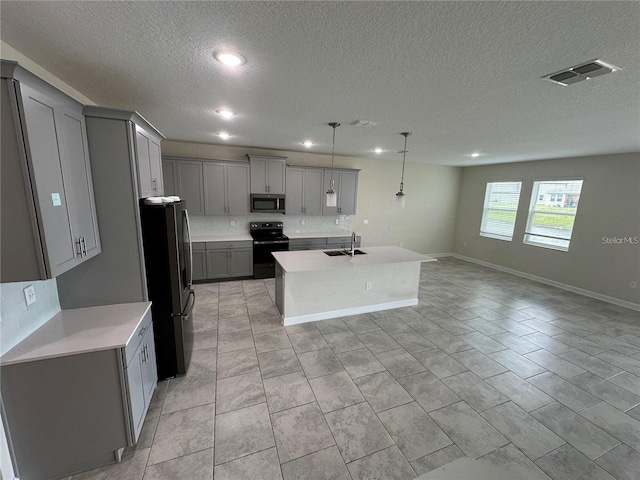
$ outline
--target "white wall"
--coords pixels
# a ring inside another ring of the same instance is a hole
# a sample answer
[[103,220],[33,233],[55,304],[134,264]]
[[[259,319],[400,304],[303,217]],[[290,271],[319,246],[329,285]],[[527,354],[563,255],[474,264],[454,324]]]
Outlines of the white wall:
[[[640,288],[629,288],[629,281],[640,282],[640,245],[603,245],[602,237],[640,237],[640,153],[572,158],[463,168],[461,194],[458,208],[454,246],[454,252],[483,261],[635,304],[640,304]],[[558,251],[523,244],[523,239],[533,180],[556,178],[580,178],[584,179],[569,252]],[[507,242],[479,236],[485,190],[487,181],[504,181],[523,180],[522,188],[513,241]]]
[[[405,172],[405,191],[407,195],[406,208],[399,208],[395,202],[395,194],[399,188],[401,173],[401,161],[391,163],[368,158],[335,156],[335,167],[359,169],[357,215],[350,216],[350,228],[363,237],[363,246],[402,245],[406,248],[422,253],[448,253],[452,251],[455,217],[460,185],[460,168],[437,166],[407,162]],[[288,165],[331,167],[331,159],[328,155],[193,143],[165,140],[162,144],[163,155],[172,156],[247,161],[246,154],[260,154],[286,156]],[[226,222],[226,217],[220,217],[221,222]],[[362,223],[366,218],[369,224]]]

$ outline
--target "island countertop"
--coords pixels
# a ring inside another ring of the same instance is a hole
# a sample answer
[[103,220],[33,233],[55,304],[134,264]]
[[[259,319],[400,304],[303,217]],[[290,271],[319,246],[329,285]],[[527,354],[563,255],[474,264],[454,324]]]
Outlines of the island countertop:
[[299,272],[350,268],[362,266],[417,262],[429,262],[436,261],[435,258],[396,246],[381,246],[360,248],[367,255],[357,255],[353,257],[347,255],[335,256],[328,256],[321,250],[292,251],[276,252],[271,253],[285,272]]

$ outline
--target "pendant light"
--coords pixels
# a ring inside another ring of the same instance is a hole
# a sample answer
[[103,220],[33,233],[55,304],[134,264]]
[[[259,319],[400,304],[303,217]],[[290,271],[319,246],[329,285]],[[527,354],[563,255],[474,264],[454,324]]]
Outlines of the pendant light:
[[335,184],[333,176],[334,159],[335,147],[335,130],[341,124],[337,122],[332,122],[327,124],[333,128],[332,154],[332,158],[331,175],[330,184],[329,188],[326,193],[326,206],[331,207],[337,207],[337,195],[334,188]]
[[407,142],[407,137],[413,133],[409,132],[402,132],[401,135],[405,136],[404,145],[404,149],[400,152],[403,153],[402,174],[400,186],[400,189],[398,193],[396,193],[396,200],[397,204],[401,207],[405,207],[406,196],[403,191],[404,183],[403,185],[404,176],[405,162],[407,150],[406,148]]

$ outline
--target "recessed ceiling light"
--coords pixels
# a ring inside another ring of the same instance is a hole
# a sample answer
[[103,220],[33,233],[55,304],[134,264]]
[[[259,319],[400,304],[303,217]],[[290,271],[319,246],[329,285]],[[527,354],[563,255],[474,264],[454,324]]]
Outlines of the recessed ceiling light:
[[226,132],[220,132],[216,134],[221,138],[226,140],[226,139],[230,138],[231,135]]
[[225,118],[230,118],[234,116],[235,116],[235,112],[228,110],[223,110],[216,110],[216,113]]
[[378,147],[373,150],[374,153],[379,154],[383,152],[384,150],[381,148]]
[[312,147],[314,144],[313,142],[309,141],[306,141],[302,142],[303,145],[308,148]]
[[475,152],[468,155],[472,157],[474,158],[478,158],[477,157],[481,156],[481,153]]
[[225,50],[221,50],[214,53],[214,58],[224,64],[231,66],[237,66],[242,65],[246,63],[246,59],[241,55],[237,53],[231,51]]

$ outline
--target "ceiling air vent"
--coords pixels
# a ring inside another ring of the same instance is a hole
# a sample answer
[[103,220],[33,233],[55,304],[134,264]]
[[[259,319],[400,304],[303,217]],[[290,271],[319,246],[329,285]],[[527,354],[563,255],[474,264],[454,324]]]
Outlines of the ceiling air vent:
[[350,121],[350,125],[358,127],[372,127],[377,125],[377,122],[372,121],[368,120],[360,120],[358,119],[351,122]]
[[563,86],[567,86],[570,85],[619,70],[619,68],[596,59],[585,63],[580,64],[558,72],[542,77],[544,79]]

